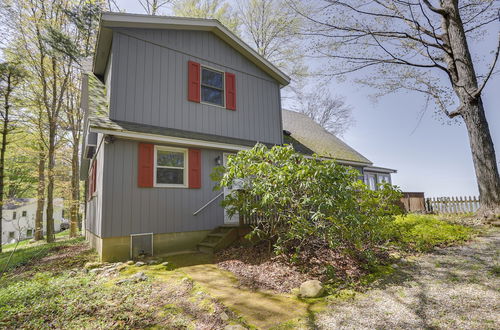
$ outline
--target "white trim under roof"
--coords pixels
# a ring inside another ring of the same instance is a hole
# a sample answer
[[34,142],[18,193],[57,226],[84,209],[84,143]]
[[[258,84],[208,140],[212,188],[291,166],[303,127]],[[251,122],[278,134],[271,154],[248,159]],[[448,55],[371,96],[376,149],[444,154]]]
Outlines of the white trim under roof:
[[193,146],[210,148],[215,149],[237,151],[250,149],[251,147],[226,143],[215,142],[193,139],[159,135],[153,134],[141,133],[130,131],[120,131],[108,129],[90,127],[91,132],[93,132],[110,135],[127,139],[146,141],[157,143],[163,143],[187,146]]
[[113,13],[107,12],[102,14],[100,22],[100,26],[95,55],[93,71],[98,75],[103,75],[104,73],[111,45],[112,33],[111,29],[120,27],[131,28],[170,29],[185,30],[208,31],[213,33],[224,41],[265,72],[279,82],[283,86],[290,84],[290,78],[284,73],[270,62],[259,54],[216,19],[207,19],[180,17],[143,15],[144,14]]
[[397,173],[397,170],[393,169],[386,168],[374,166],[367,166],[362,170],[370,172],[385,173]]

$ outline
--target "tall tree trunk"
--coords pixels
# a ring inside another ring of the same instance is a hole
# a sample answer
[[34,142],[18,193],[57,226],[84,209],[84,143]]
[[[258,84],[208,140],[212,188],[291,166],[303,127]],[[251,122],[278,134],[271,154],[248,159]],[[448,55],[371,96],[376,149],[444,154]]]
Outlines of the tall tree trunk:
[[45,167],[46,155],[44,149],[42,145],[40,145],[39,157],[38,166],[38,176],[37,199],[37,206],[35,220],[35,232],[34,239],[38,241],[39,240],[43,240],[43,218],[45,203]]
[[54,209],[53,205],[54,197],[54,182],[55,178],[54,174],[55,160],[55,130],[56,132],[55,122],[51,122],[49,125],[49,135],[48,158],[48,173],[47,196],[46,226],[47,234],[46,241],[50,243],[55,241],[55,234],[53,214]]
[[77,236],[79,224],[79,213],[78,215],[79,207],[79,167],[78,142],[73,146],[72,161],[72,178],[71,182],[72,196],[70,211],[71,212],[70,237],[74,237]]
[[487,217],[493,216],[500,213],[500,179],[493,142],[491,136],[488,124],[486,118],[481,98],[478,98],[464,110],[462,116],[467,128],[472,155],[477,181],[480,198],[481,207],[479,213]]
[[450,74],[450,80],[461,104],[456,113],[462,117],[467,127],[480,198],[481,206],[478,214],[489,217],[500,213],[500,180],[494,147],[486,117],[480,93],[476,74],[459,10],[457,0],[441,0],[441,4],[446,13],[443,17],[442,25],[443,31],[443,40],[449,47],[450,52],[446,56],[446,60]]
[[6,90],[4,96],[4,114],[2,132],[2,139],[0,151],[0,252],[2,252],[2,233],[3,211],[4,189],[4,176],[5,154],[7,146],[7,136],[8,132],[10,103],[11,84],[10,75],[8,75],[7,80],[7,85]]

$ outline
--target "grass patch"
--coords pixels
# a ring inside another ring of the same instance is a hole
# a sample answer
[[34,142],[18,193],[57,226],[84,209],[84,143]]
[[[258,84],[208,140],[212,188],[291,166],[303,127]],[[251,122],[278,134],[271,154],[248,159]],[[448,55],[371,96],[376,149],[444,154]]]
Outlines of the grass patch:
[[[18,243],[11,243],[3,245],[2,246],[2,250],[3,252],[7,252],[13,250],[14,248],[18,249],[23,249],[21,248],[29,247],[34,245],[38,245],[45,244],[45,241],[34,241],[31,239],[26,239],[24,240],[23,240]],[[56,240],[64,240],[69,238],[69,230],[65,230],[55,234]],[[80,235],[78,232],[78,236]],[[17,244],[17,248],[16,247]]]
[[83,241],[84,239],[81,237],[73,239],[57,241],[52,243],[37,244],[33,246],[25,245],[24,247],[16,249],[16,251],[12,254],[13,250],[8,251],[0,253],[0,272],[4,272],[18,267],[29,263],[34,260],[43,258],[52,252],[62,247],[75,244]]
[[470,239],[474,233],[473,229],[460,225],[447,222],[434,215],[424,215],[410,214],[405,216],[398,216],[394,223],[395,224],[399,243],[413,250],[424,252],[432,250],[435,246],[444,246],[459,242],[463,242]]

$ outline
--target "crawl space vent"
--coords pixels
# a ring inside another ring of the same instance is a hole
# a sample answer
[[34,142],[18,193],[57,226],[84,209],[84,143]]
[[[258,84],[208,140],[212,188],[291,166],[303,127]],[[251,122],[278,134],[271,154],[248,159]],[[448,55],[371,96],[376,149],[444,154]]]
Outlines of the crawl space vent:
[[153,256],[153,233],[146,233],[142,234],[131,234],[131,258],[133,258]]

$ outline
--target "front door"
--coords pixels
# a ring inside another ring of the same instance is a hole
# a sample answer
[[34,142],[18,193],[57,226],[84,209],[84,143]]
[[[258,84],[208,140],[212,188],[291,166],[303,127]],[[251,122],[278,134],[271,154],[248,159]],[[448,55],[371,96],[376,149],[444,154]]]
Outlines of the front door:
[[[239,224],[239,214],[237,213],[230,217],[225,208],[224,213],[224,223],[227,224]],[[224,193],[224,197],[232,193],[232,189],[228,188],[229,187],[224,187],[223,190]],[[228,153],[223,153],[223,165],[226,166],[228,156],[232,154]]]

